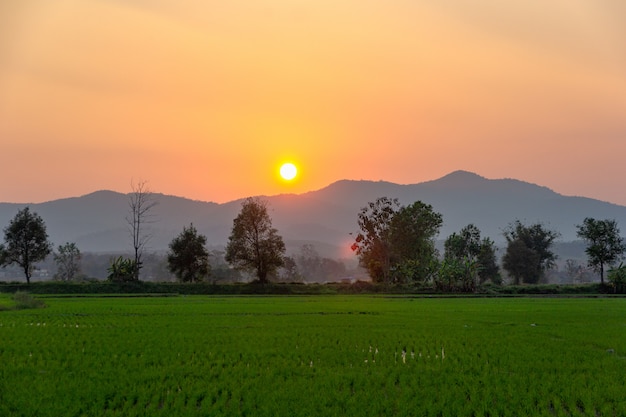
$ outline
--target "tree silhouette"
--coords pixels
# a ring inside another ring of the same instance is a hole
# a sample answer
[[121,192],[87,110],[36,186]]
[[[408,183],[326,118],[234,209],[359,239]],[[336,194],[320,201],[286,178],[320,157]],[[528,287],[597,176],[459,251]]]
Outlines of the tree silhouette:
[[604,284],[604,266],[613,264],[622,258],[623,254],[626,250],[623,238],[620,237],[620,231],[615,220],[598,220],[591,218],[585,218],[582,225],[577,225],[577,236],[588,242],[585,251],[588,256],[588,265],[600,273],[601,283]]
[[276,273],[277,269],[284,265],[285,245],[277,230],[272,227],[272,222],[267,210],[267,203],[259,198],[250,197],[243,202],[241,211],[238,216],[234,219],[232,231],[227,245],[225,259],[235,268],[242,271],[253,272],[260,283],[267,283],[270,276]]
[[167,255],[168,269],[182,282],[200,282],[210,275],[209,254],[205,247],[207,238],[204,235],[198,234],[196,229],[191,223],[188,228],[184,227],[182,232],[169,244],[169,251]]
[[34,263],[44,260],[51,251],[52,246],[48,239],[45,223],[39,215],[29,210],[29,206],[19,211],[4,230],[5,238],[5,244],[0,246],[0,265],[5,266],[5,265],[18,264],[22,269],[29,285],[34,267]]

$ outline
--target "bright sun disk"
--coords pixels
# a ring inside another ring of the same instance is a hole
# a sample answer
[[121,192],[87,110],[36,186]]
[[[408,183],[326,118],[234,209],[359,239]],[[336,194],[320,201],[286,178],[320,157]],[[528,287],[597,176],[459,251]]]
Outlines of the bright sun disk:
[[296,166],[292,163],[284,163],[280,168],[280,174],[283,179],[287,180],[291,180],[295,178],[297,174],[297,170]]

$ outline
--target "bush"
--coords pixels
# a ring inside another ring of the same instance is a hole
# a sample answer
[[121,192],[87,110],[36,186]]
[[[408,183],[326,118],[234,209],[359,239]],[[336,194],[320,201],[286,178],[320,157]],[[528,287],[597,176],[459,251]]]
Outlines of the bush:
[[42,308],[46,306],[42,300],[34,298],[31,294],[26,292],[18,291],[13,295],[13,300],[15,303],[15,309],[27,309]]
[[136,274],[141,265],[137,265],[133,259],[125,258],[121,256],[111,261],[111,264],[108,269],[107,269],[109,273],[107,279],[113,282],[129,282],[136,281]]
[[608,275],[608,280],[612,288],[614,293],[626,293],[626,266],[621,263],[618,267],[609,270]]

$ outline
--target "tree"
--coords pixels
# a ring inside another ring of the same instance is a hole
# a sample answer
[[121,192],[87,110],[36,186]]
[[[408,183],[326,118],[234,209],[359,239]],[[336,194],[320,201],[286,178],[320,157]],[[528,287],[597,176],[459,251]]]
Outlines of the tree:
[[582,225],[577,225],[577,236],[586,241],[587,245],[585,251],[588,257],[588,265],[596,271],[600,273],[601,283],[604,284],[604,265],[614,265],[618,260],[622,259],[623,255],[626,250],[626,246],[618,228],[616,220],[596,220],[592,218],[585,218]]
[[133,275],[133,280],[139,280],[139,275],[142,264],[142,256],[145,248],[151,237],[151,235],[145,230],[147,225],[153,221],[150,211],[158,204],[154,200],[151,192],[147,186],[147,181],[141,181],[137,184],[131,183],[132,192],[129,195],[129,215],[126,219],[129,226],[129,231],[131,235],[134,252]]
[[259,198],[250,197],[243,202],[241,211],[238,216],[234,219],[232,231],[226,249],[226,261],[238,270],[255,273],[259,283],[267,283],[270,276],[274,275],[279,267],[283,266],[284,262],[285,245],[277,230],[272,227],[272,222],[267,210],[267,203]]
[[390,282],[391,256],[391,251],[390,230],[392,220],[400,206],[398,199],[393,199],[386,197],[382,197],[373,202],[369,202],[367,206],[363,207],[358,214],[358,225],[361,231],[356,237],[355,241],[351,247],[359,258],[359,262],[368,272],[374,282]]
[[442,218],[440,214],[433,211],[431,206],[418,201],[408,206],[400,206],[398,200],[382,197],[362,208],[358,216],[358,224],[361,230],[352,246],[352,250],[359,256],[360,264],[367,269],[370,276],[375,282],[401,282],[407,279],[420,280],[425,276],[436,253],[434,239],[442,223]]
[[507,243],[506,253],[503,257],[503,266],[514,279],[515,284],[526,283],[532,284],[537,283],[543,278],[545,271],[551,268],[555,265],[556,255],[551,251],[551,247],[555,239],[559,236],[558,232],[547,230],[544,226],[539,223],[527,226],[517,220],[508,226],[504,233]]
[[444,244],[444,258],[449,259],[453,259],[476,258],[480,251],[481,241],[480,231],[474,224],[469,224],[458,233],[454,233],[447,238]]
[[54,260],[57,266],[57,272],[55,276],[58,279],[64,281],[70,281],[74,279],[80,271],[81,254],[75,243],[71,243],[67,242],[67,243],[58,247],[57,252],[53,254]]
[[481,240],[480,250],[477,256],[477,261],[479,265],[478,275],[479,277],[479,282],[482,284],[488,281],[498,285],[502,283],[502,280],[499,267],[497,262],[495,242],[489,238],[486,237]]
[[475,225],[469,224],[458,233],[454,233],[447,238],[444,244],[445,251],[444,257],[450,265],[452,260],[456,261],[460,265],[472,265],[472,270],[476,270],[476,277],[481,285],[489,280],[495,283],[500,283],[499,266],[498,268],[495,252],[495,244],[491,239],[487,238],[481,239],[481,232]]
[[207,238],[203,235],[199,234],[192,223],[188,228],[184,227],[182,232],[169,243],[169,251],[167,255],[168,269],[182,282],[199,282],[210,275],[211,270],[209,262],[209,253],[205,247]]
[[29,210],[29,206],[19,211],[4,230],[5,238],[5,244],[0,246],[0,265],[4,266],[14,264],[18,264],[22,269],[29,285],[34,267],[34,263],[44,260],[48,254],[52,251],[52,246],[48,239],[45,223],[39,215]]
[[[399,283],[408,281],[419,282],[424,281],[430,274],[430,268],[437,258],[438,253],[435,247],[435,239],[443,222],[442,215],[434,211],[432,205],[417,201],[410,205],[401,207],[393,217],[390,226],[390,236],[391,258],[394,273],[392,277],[393,281]],[[399,274],[395,271],[403,271]]]

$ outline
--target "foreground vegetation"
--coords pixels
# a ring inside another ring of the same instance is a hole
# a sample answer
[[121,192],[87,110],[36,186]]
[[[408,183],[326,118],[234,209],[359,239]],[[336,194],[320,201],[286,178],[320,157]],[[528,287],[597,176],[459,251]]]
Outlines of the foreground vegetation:
[[[0,311],[0,415],[74,416],[83,415],[127,416],[140,415],[252,415],[256,416],[333,415],[341,416],[386,415],[479,416],[558,415],[604,416],[623,415],[626,410],[623,388],[626,383],[626,300],[620,298],[574,299],[501,298],[441,299],[385,296],[251,297],[182,296],[174,297],[45,298],[47,309]],[[0,304],[8,303],[10,295],[1,295]]]
[[[358,294],[381,294],[443,296],[493,296],[538,295],[576,295],[589,296],[625,293],[626,287],[623,283],[618,287],[610,285],[592,284],[567,285],[549,284],[525,285],[509,285],[505,286],[489,284],[479,286],[473,294],[460,293],[445,293],[432,286],[416,286],[365,282],[317,284],[287,283],[278,283],[260,284],[255,282],[232,284],[189,283],[137,281],[133,282],[119,282],[99,281],[77,282],[42,281],[29,284],[14,282],[0,282],[0,293],[28,292],[33,294],[66,295],[208,295],[335,295]],[[626,268],[619,271],[626,273]]]

